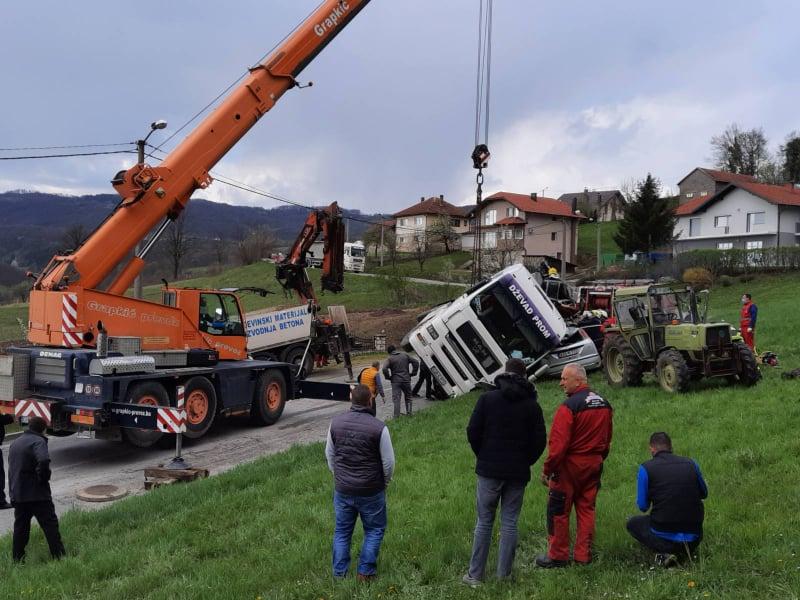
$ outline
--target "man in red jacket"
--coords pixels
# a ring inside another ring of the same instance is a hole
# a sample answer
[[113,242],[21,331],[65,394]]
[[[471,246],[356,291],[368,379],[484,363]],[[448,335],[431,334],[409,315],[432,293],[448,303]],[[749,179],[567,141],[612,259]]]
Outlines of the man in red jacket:
[[577,526],[573,557],[577,564],[589,564],[592,559],[592,543],[595,526],[595,502],[600,483],[603,463],[609,452],[612,435],[612,408],[607,401],[589,389],[585,369],[578,363],[568,365],[563,369],[560,385],[568,397],[556,411],[551,430],[547,458],[543,465],[542,482],[549,487],[547,511],[548,541],[548,553],[536,557],[536,565],[545,568],[563,567],[569,565],[570,551],[569,523],[571,508],[575,507]]
[[752,301],[751,295],[746,293],[741,297],[742,308],[740,314],[740,324],[741,334],[746,345],[755,353],[755,331],[758,310],[756,305]]

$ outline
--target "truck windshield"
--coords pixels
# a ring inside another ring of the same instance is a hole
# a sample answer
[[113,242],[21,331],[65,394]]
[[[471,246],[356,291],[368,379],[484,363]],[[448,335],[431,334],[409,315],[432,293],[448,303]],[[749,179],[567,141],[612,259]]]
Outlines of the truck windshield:
[[350,255],[353,257],[361,257],[365,256],[365,249],[361,247],[351,247],[350,250]]
[[478,318],[497,344],[508,357],[515,351],[521,353],[523,359],[534,360],[547,352],[550,348],[532,324],[529,317],[522,309],[519,302],[515,300],[504,286],[495,284],[475,296],[470,302],[471,306]]

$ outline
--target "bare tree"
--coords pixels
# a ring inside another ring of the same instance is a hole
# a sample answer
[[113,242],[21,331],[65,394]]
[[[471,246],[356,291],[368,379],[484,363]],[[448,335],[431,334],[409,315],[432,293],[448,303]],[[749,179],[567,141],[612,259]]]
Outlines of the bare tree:
[[386,227],[384,231],[384,245],[387,251],[389,260],[393,266],[396,265],[398,253],[397,242],[397,238],[395,230],[388,227]]
[[61,239],[61,244],[65,250],[76,250],[81,245],[88,235],[88,230],[82,223],[74,223],[68,227],[64,232]]
[[268,256],[275,248],[277,244],[277,240],[273,231],[264,225],[260,225],[246,232],[241,240],[237,242],[237,252],[240,262],[244,265],[252,264]]
[[517,259],[523,255],[524,251],[522,240],[506,239],[498,239],[495,246],[489,247],[482,248],[482,263],[486,268],[496,272],[514,263]]
[[215,259],[216,263],[218,267],[222,267],[225,263],[227,255],[227,242],[220,233],[213,239],[213,247]]
[[733,173],[738,173],[756,176],[765,163],[769,161],[769,154],[767,146],[767,140],[762,128],[756,128],[746,131],[742,131],[737,124],[733,123],[720,135],[712,137],[711,144],[717,167]]
[[183,261],[186,256],[191,250],[195,241],[193,237],[188,234],[186,227],[186,212],[184,211],[174,220],[165,232],[164,245],[165,251],[171,262],[173,279],[178,279]]
[[427,229],[426,234],[429,239],[429,244],[438,243],[444,246],[445,252],[450,253],[451,249],[455,249],[459,241],[459,235],[456,234],[450,222],[450,217],[447,215],[439,215]]
[[430,254],[430,242],[426,230],[419,230],[414,233],[413,239],[412,252],[419,265],[420,272],[423,271],[425,261],[426,261]]

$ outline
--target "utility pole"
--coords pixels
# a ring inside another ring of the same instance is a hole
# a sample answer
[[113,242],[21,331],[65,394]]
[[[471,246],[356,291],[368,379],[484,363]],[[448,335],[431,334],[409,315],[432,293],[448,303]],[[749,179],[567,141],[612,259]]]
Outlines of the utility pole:
[[562,226],[562,238],[561,273],[560,275],[562,280],[566,280],[566,263],[567,237],[566,233],[567,227],[567,223],[566,218],[562,218],[561,222]]
[[601,233],[599,217],[595,219],[596,230],[596,252],[597,256],[596,265],[596,271],[598,272],[602,269],[601,252]]
[[380,266],[383,267],[384,261],[384,225],[385,225],[383,217],[381,215],[381,225],[380,248]]

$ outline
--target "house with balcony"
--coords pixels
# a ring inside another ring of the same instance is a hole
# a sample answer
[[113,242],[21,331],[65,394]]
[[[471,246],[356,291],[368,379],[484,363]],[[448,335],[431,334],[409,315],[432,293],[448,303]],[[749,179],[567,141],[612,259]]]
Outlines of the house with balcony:
[[444,195],[428,198],[422,197],[419,202],[394,214],[397,251],[402,252],[414,252],[422,242],[429,243],[436,243],[442,236],[435,233],[442,231],[441,224],[447,223],[452,233],[456,248],[460,248],[461,235],[469,230],[469,213],[475,207],[469,206],[456,206],[444,200]]
[[698,249],[711,249],[726,250],[735,248],[756,251],[763,248],[774,247],[796,246],[800,240],[800,188],[791,184],[781,185],[760,184],[749,181],[738,181],[726,185],[717,192],[694,197],[679,205],[675,211],[677,220],[674,232],[675,237],[674,250],[675,254]]
[[522,194],[501,191],[484,198],[479,208],[475,209],[470,229],[462,235],[462,249],[473,249],[475,241],[478,220],[480,220],[481,247],[487,251],[508,252],[513,254],[509,262],[519,262],[526,258],[549,258],[574,263],[577,252],[577,226],[582,216],[568,204],[552,198],[540,197],[536,193]]

